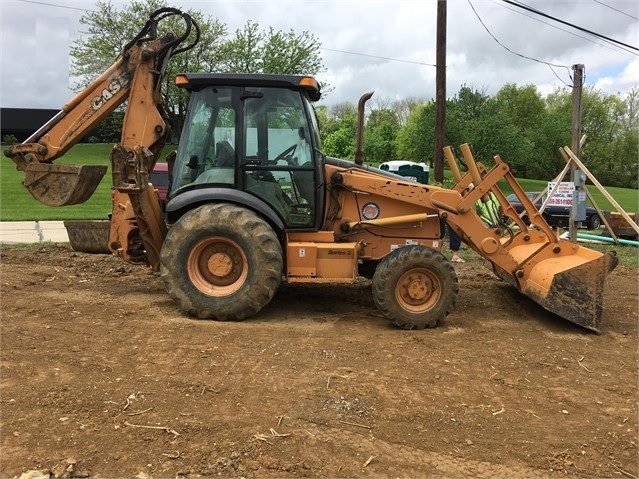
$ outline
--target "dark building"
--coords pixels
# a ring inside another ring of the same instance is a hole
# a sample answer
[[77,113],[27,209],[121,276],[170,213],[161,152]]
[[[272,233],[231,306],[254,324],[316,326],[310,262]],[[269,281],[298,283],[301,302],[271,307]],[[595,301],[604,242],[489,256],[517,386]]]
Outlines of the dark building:
[[59,112],[59,110],[41,109],[2,108],[1,108],[0,109],[0,140],[7,135],[14,135],[20,143],[25,140]]

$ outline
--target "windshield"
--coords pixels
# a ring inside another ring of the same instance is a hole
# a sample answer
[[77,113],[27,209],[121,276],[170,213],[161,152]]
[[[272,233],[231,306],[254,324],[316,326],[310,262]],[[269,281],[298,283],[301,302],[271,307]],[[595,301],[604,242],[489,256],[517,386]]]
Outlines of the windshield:
[[[221,88],[206,88],[192,93],[173,173],[172,192],[191,184],[205,181],[211,183],[234,183],[234,173],[236,136],[235,125],[236,112],[233,106],[231,88],[219,87]],[[201,176],[205,171],[214,168],[215,175],[209,175],[205,178]]]

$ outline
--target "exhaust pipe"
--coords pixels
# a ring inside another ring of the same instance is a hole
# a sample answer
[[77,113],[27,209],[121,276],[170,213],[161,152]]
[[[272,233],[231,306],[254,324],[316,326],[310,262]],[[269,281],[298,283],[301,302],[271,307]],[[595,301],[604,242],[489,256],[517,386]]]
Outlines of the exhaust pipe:
[[363,165],[363,139],[364,117],[364,113],[365,103],[373,96],[374,92],[368,92],[361,96],[358,103],[358,117],[357,124],[356,145],[355,160],[355,164],[359,165]]

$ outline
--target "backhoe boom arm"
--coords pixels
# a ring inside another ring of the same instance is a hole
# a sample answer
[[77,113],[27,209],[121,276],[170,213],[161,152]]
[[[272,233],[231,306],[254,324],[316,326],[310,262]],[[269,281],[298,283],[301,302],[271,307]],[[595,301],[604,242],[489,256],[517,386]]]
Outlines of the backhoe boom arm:
[[[112,65],[67,103],[63,107],[60,112],[38,130],[22,144],[13,146],[5,151],[5,155],[13,160],[22,172],[33,162],[50,163],[64,154],[102,120],[128,99],[130,106],[135,104],[135,96],[144,93],[132,86],[141,84],[152,85],[151,91],[159,94],[159,85],[162,79],[166,65],[165,59],[185,49],[173,51],[189,34],[193,25],[199,34],[199,30],[188,15],[175,9],[165,8],[154,12],[145,26],[135,38],[127,44],[122,54]],[[186,29],[183,35],[179,37],[172,33],[168,33],[157,39],[153,36],[159,21],[170,15],[180,15],[185,19]],[[160,104],[160,96],[152,102],[145,104],[143,113],[154,115]],[[123,140],[129,130],[123,126]],[[136,76],[146,77],[141,81]]]
[[[36,200],[50,206],[61,206],[81,203],[91,197],[107,170],[107,165],[54,165],[53,161],[63,155],[117,107],[127,102],[122,128],[120,143],[114,147],[110,156],[113,179],[113,212],[109,247],[115,253],[132,262],[148,262],[156,269],[159,265],[159,248],[166,233],[166,227],[160,213],[158,201],[149,184],[150,174],[170,132],[168,120],[162,105],[161,85],[170,57],[191,48],[199,41],[199,28],[189,15],[173,8],[162,8],[153,13],[142,30],[126,45],[122,54],[111,66],[66,104],[61,111],[23,143],[9,148],[4,152],[25,174],[24,185]],[[157,38],[157,23],[170,16],[181,16],[185,24],[184,32],[179,36],[170,32]],[[193,27],[196,33],[194,42],[182,48],[177,48],[190,34]]]

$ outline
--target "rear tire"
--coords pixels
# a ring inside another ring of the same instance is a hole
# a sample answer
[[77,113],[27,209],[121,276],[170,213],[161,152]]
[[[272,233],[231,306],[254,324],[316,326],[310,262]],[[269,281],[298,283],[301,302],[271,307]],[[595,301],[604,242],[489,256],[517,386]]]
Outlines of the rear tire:
[[283,258],[281,246],[272,228],[252,211],[232,204],[207,204],[187,213],[170,228],[161,251],[160,273],[169,294],[179,305],[181,310],[200,319],[231,320],[240,320],[255,314],[270,302],[280,284],[283,270]]
[[452,264],[440,253],[424,246],[411,245],[397,249],[385,257],[378,266],[372,280],[372,289],[374,302],[380,311],[397,326],[403,329],[421,329],[434,327],[452,311],[458,294],[458,280]]

